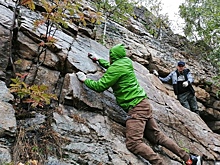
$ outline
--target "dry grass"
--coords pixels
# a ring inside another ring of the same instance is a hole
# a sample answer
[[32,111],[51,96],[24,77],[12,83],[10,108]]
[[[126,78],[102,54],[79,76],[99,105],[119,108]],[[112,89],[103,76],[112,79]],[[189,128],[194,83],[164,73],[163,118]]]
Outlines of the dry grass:
[[68,140],[64,138],[59,134],[51,129],[51,120],[47,118],[46,122],[34,128],[31,127],[25,128],[22,125],[18,125],[18,131],[16,139],[16,141],[14,144],[13,150],[12,152],[14,165],[16,165],[20,163],[24,163],[30,165],[43,165],[49,156],[55,156],[61,158],[62,158],[63,154],[62,147],[61,147],[64,143],[68,143]]

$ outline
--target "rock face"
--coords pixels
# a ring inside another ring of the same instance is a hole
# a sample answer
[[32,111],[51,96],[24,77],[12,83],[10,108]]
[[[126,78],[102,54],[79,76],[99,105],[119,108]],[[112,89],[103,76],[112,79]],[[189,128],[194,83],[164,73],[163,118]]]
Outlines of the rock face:
[[[68,143],[64,143],[60,148],[64,153],[62,159],[53,155],[48,155],[44,164],[53,165],[61,165],[74,164],[79,165],[86,164],[139,165],[146,164],[147,161],[130,153],[125,146],[125,123],[126,113],[117,105],[111,88],[102,93],[97,93],[89,89],[77,79],[75,73],[82,70],[89,77],[93,79],[99,79],[105,71],[87,57],[88,52],[95,53],[102,58],[108,60],[109,47],[119,43],[125,43],[127,50],[127,54],[133,61],[135,72],[140,84],[145,90],[148,95],[154,113],[154,117],[158,122],[159,126],[164,133],[174,140],[179,145],[192,153],[203,156],[204,161],[203,165],[212,165],[214,161],[220,161],[220,147],[219,122],[220,118],[219,111],[219,101],[215,96],[218,89],[208,84],[215,71],[213,67],[205,62],[199,62],[185,55],[184,51],[178,49],[179,45],[176,42],[177,47],[172,46],[167,41],[175,40],[177,38],[168,28],[162,32],[162,41],[154,39],[139,22],[145,20],[144,16],[144,11],[142,8],[137,15],[137,20],[131,20],[127,27],[123,27],[113,22],[107,22],[106,47],[97,42],[102,35],[102,25],[97,26],[96,40],[92,39],[90,34],[93,29],[77,26],[73,26],[70,33],[78,34],[73,37],[61,30],[56,31],[55,36],[57,40],[52,50],[48,50],[45,57],[39,56],[40,67],[38,62],[37,52],[38,44],[36,41],[47,27],[41,26],[37,31],[33,31],[33,22],[37,14],[22,7],[21,17],[22,23],[19,31],[16,45],[17,51],[15,59],[21,61],[21,63],[16,63],[16,71],[20,73],[28,73],[25,83],[46,84],[49,88],[49,92],[57,94],[59,98],[59,104],[55,103],[56,108],[50,117],[52,117],[51,128],[57,133],[58,137],[68,139]],[[10,9],[14,6],[14,4],[0,0],[0,10],[2,14],[0,16],[0,42],[2,46],[0,49],[0,84],[1,88],[0,97],[1,116],[0,131],[0,164],[8,162],[21,161],[16,157],[12,157],[10,153],[14,154],[10,142],[10,138],[17,139],[18,133],[16,122],[23,123],[25,128],[30,129],[35,129],[45,123],[48,117],[42,114],[37,113],[30,119],[28,118],[22,119],[15,118],[15,112],[11,104],[14,98],[9,92],[7,88],[10,75],[10,70],[8,66],[8,47],[11,21],[13,13]],[[195,78],[194,86],[199,104],[201,114],[201,118],[197,115],[181,106],[173,93],[172,88],[169,84],[164,84],[155,76],[151,73],[153,69],[157,69],[161,76],[165,76],[175,68],[176,64],[180,60],[184,60]],[[166,149],[160,146],[152,146],[164,159],[165,164],[180,165],[182,160]]]

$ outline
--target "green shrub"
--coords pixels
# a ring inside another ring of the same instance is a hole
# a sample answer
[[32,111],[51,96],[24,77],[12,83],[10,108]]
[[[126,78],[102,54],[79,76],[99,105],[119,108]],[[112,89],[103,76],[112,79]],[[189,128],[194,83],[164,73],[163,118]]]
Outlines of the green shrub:
[[32,85],[30,86],[23,81],[24,77],[28,76],[26,75],[17,74],[17,77],[11,79],[12,83],[10,85],[10,92],[15,94],[16,97],[23,103],[31,104],[32,107],[38,107],[36,106],[44,107],[44,105],[49,105],[51,100],[52,99],[57,100],[57,96],[54,94],[46,93],[47,89],[48,91],[48,86],[44,85]]

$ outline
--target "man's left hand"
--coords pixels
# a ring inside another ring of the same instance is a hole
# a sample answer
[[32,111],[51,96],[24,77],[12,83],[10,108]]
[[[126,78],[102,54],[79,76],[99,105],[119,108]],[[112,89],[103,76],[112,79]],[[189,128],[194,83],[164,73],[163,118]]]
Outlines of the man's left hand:
[[188,83],[190,82],[186,81],[184,82],[183,83],[183,87],[186,87],[190,84]]
[[76,74],[78,79],[83,82],[87,79],[86,75],[82,72],[77,72]]

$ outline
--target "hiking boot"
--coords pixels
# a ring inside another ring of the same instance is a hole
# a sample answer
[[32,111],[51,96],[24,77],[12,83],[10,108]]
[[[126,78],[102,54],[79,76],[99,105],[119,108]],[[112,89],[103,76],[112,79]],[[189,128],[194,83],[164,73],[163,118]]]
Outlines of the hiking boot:
[[199,156],[190,155],[190,158],[189,159],[186,163],[186,165],[202,165],[201,162],[201,157]]
[[197,110],[194,112],[200,116],[200,112],[201,111]]

